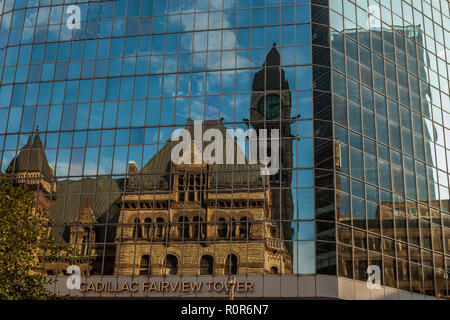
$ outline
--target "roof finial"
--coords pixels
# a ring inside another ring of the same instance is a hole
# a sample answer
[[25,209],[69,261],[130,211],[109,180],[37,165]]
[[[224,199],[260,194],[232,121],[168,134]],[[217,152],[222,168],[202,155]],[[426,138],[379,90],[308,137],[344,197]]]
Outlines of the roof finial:
[[276,42],[274,42],[272,46],[272,47],[276,47]]
[[36,125],[36,132],[39,132],[39,125]]

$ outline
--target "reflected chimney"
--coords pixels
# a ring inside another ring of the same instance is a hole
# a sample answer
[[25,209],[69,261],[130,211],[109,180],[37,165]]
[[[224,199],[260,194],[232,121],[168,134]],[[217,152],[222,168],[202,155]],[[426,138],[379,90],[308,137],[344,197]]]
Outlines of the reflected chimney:
[[138,171],[138,169],[137,164],[133,161],[129,161],[128,166],[128,172],[130,176],[136,175]]

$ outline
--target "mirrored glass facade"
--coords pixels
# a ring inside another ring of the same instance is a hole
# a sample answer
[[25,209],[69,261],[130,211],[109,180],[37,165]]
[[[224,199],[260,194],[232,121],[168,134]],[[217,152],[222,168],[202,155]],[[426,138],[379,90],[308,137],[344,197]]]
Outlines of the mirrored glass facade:
[[[450,105],[449,98],[450,22],[449,3],[444,0],[123,0],[107,1],[67,0],[0,0],[0,168],[19,182],[34,186],[37,197],[36,205],[51,218],[51,233],[62,246],[74,249],[73,254],[55,260],[41,254],[41,271],[50,275],[63,275],[70,264],[80,265],[84,275],[299,275],[322,274],[367,281],[369,265],[381,268],[381,285],[438,297],[448,297],[448,269],[450,265],[450,208],[449,201],[450,143]],[[279,132],[279,169],[275,175],[263,175],[264,164],[251,162],[251,139],[244,134],[252,130],[260,134],[263,130]],[[191,154],[180,163],[173,161],[182,128],[192,136]],[[213,151],[214,162],[205,155],[220,134],[224,143]]]

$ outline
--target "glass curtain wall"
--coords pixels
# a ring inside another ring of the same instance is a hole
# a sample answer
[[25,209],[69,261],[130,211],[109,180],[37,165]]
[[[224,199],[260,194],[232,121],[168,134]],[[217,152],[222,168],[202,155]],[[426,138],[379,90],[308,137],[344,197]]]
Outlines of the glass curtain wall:
[[450,105],[449,98],[449,7],[447,1],[394,0],[390,1],[344,1],[329,1],[330,45],[331,49],[333,122],[335,153],[335,216],[331,220],[336,222],[337,255],[336,268],[339,276],[365,281],[368,264],[380,267],[383,285],[414,292],[448,298],[448,277],[445,269],[449,267],[449,174],[448,162]]

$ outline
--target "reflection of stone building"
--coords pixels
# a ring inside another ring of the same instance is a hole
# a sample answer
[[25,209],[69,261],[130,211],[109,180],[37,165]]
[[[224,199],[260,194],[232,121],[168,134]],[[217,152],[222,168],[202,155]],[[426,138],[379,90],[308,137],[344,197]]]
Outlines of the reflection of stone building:
[[[204,161],[200,164],[184,164],[176,165],[171,162],[172,143],[168,143],[138,172],[134,162],[129,163],[129,180],[121,200],[122,208],[116,238],[116,254],[115,274],[243,274],[292,273],[292,265],[283,243],[279,241],[277,227],[270,222],[272,215],[272,197],[270,186],[260,173],[259,167],[247,164],[238,165],[208,164]],[[208,121],[203,124],[205,129],[212,128],[219,129],[226,136],[225,127],[218,121]],[[192,160],[199,154],[198,142],[192,142]],[[193,132],[193,122],[189,122],[188,130]],[[235,150],[239,150],[235,142]]]
[[92,274],[95,263],[95,232],[94,228],[95,224],[95,218],[89,205],[86,202],[86,206],[81,211],[78,217],[72,221],[69,230],[70,235],[68,245],[63,245],[72,250],[70,255],[61,255],[57,257],[42,255],[41,259],[42,263],[42,271],[50,275],[58,274],[61,275],[65,274],[66,269],[71,265],[78,265],[82,274]]

